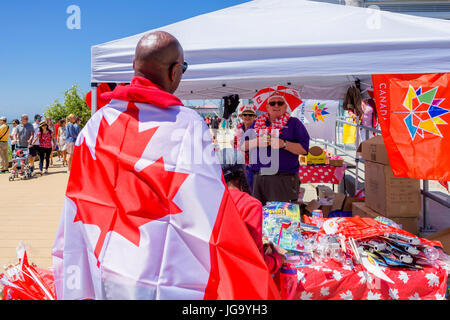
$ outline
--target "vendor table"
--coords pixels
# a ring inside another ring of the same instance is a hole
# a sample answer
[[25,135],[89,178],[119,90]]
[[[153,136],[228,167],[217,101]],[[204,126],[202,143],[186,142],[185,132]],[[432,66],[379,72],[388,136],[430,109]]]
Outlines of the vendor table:
[[356,265],[354,269],[344,267],[339,263],[333,260],[328,260],[326,265],[322,264],[305,267],[281,269],[278,280],[282,299],[295,300],[426,300],[443,300],[446,292],[447,272],[443,266],[426,267],[422,270],[413,270],[401,268],[381,268],[384,272],[394,283],[379,279],[364,271],[361,265]]
[[344,176],[347,165],[344,163],[343,167],[338,167],[327,165],[312,165],[300,166],[299,172],[299,176],[301,183],[324,183],[339,184]]

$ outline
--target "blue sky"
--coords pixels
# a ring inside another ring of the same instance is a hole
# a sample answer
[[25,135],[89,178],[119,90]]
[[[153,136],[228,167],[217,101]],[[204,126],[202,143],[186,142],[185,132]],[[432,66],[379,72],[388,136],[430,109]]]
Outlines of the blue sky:
[[[77,83],[84,93],[89,92],[90,78],[90,46],[97,44],[132,35],[202,14],[246,2],[248,0],[163,0],[159,1],[149,0],[108,1],[100,0],[91,1],[83,0],[60,0],[18,1],[0,1],[0,115],[8,116],[8,122],[26,112],[31,116],[37,113],[42,113],[56,98],[63,102],[63,92]],[[69,30],[65,24],[70,15],[66,11],[70,5],[77,5],[81,11],[81,30]]]

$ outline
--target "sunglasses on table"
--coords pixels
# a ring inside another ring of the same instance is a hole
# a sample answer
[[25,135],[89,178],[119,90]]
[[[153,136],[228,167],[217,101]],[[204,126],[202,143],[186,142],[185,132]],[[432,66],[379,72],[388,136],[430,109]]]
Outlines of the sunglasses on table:
[[268,103],[269,105],[273,107],[273,106],[278,105],[278,106],[282,106],[286,103],[283,101],[272,101]]

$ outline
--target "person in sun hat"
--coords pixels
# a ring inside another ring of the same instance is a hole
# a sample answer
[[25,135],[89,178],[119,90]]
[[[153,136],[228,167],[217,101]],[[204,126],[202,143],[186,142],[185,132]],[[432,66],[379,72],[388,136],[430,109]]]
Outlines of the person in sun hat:
[[300,183],[298,174],[300,165],[298,156],[308,154],[310,137],[306,129],[299,119],[290,116],[287,103],[283,92],[279,92],[275,91],[267,100],[267,112],[258,117],[245,134],[241,143],[241,149],[250,152],[250,158],[251,168],[254,173],[253,186],[253,195],[265,205],[267,201],[292,202],[297,202],[299,193]]
[[7,124],[7,118],[3,116],[1,117],[0,118],[0,173],[4,173],[8,172],[8,146],[9,132],[10,130],[8,125]]
[[[54,144],[56,143],[53,132],[49,128],[48,122],[44,120],[39,123],[39,131],[35,137],[32,144],[39,139],[39,146],[38,150],[39,158],[39,170],[44,173],[48,173],[48,169],[50,161],[50,157],[52,150],[52,143]],[[43,171],[44,158],[46,162],[45,168]]]
[[[243,134],[248,130],[255,120],[257,118],[256,109],[254,105],[242,105],[238,110],[238,114],[241,122],[237,124],[236,129],[236,133],[234,137],[234,148],[240,149],[239,147],[239,143]],[[248,152],[245,152],[245,174],[247,182],[249,189],[249,193],[252,194],[253,190],[253,172],[249,163],[249,157]]]

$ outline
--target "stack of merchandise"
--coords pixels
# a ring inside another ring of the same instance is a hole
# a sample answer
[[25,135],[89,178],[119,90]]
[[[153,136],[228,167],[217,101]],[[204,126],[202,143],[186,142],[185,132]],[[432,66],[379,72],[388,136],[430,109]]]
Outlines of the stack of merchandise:
[[391,168],[382,136],[377,136],[365,141],[361,144],[362,150],[362,156],[365,161],[365,204],[355,204],[352,210],[354,215],[373,218],[380,216],[386,217],[401,225],[403,229],[413,234],[417,235],[419,231],[419,218],[421,211],[420,179],[416,179],[397,177],[394,176]]
[[[282,298],[287,299],[310,298],[314,295],[315,299],[338,299],[345,296],[344,292],[352,292],[353,299],[365,299],[373,296],[388,300],[393,291],[402,299],[407,299],[408,292],[415,289],[419,298],[427,299],[443,297],[445,293],[447,277],[450,269],[450,258],[442,249],[441,243],[420,238],[400,228],[394,221],[381,217],[376,219],[356,217],[324,218],[320,210],[314,211],[311,217],[303,215],[303,222],[297,215],[292,213],[297,211],[295,204],[279,203],[271,202],[264,209],[263,232],[264,237],[263,242],[273,242],[287,259],[281,270],[280,287]],[[424,282],[431,277],[433,281],[431,286]],[[402,284],[407,278],[415,281],[409,281],[408,285]],[[377,281],[382,281],[386,284],[377,287]],[[322,290],[328,293],[326,296],[319,294]],[[361,280],[363,275],[365,280]]]
[[26,251],[22,243],[20,243],[17,249],[18,263],[5,268],[5,272],[0,274],[0,288],[3,293],[0,297],[3,300],[56,300],[56,296],[54,284],[54,279],[53,272],[49,270],[39,268],[35,265],[28,262]]

